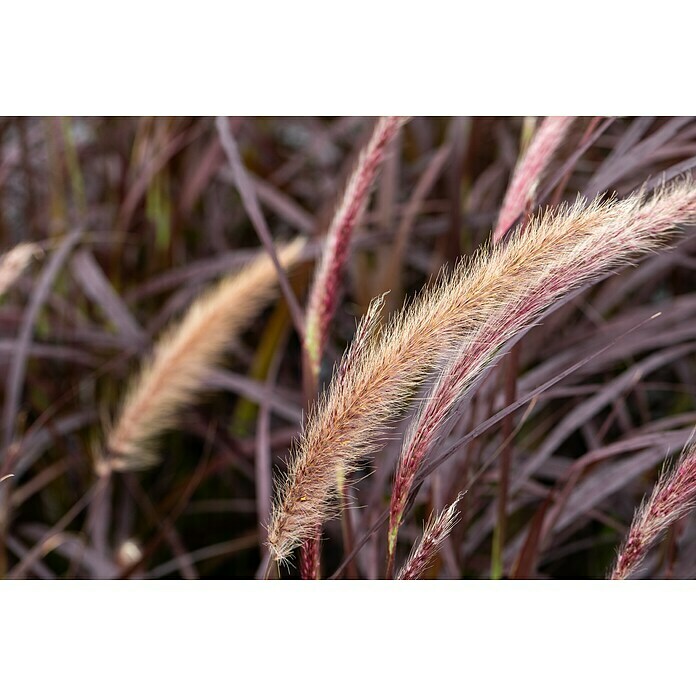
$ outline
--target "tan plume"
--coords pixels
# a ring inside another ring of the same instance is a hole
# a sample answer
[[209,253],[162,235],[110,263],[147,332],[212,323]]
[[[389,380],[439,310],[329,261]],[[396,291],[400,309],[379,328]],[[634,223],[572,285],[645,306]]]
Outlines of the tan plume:
[[[182,319],[164,333],[130,386],[115,424],[108,434],[106,450],[97,462],[97,471],[102,474],[115,470],[127,470],[153,463],[154,454],[151,445],[154,438],[173,424],[179,411],[192,402],[202,388],[206,372],[218,363],[228,345],[260,310],[277,293],[277,274],[271,259],[264,253],[232,276],[224,279],[194,302]],[[298,239],[278,252],[282,266],[289,267],[298,260],[304,242]]]
[[13,285],[29,264],[32,258],[39,256],[42,252],[38,245],[31,243],[22,243],[17,245],[5,253],[0,258],[0,298]]
[[[374,316],[368,319],[373,337],[356,355],[349,350],[338,371],[341,379],[334,379],[311,413],[291,462],[269,525],[269,544],[276,559],[284,559],[332,511],[337,472],[350,470],[379,448],[390,423],[397,418],[424,377],[465,343],[484,346],[484,351],[475,350],[476,364],[483,367],[498,348],[558,299],[623,263],[659,246],[675,226],[696,221],[696,188],[688,180],[660,191],[648,199],[642,192],[623,200],[582,201],[547,211],[531,221],[523,235],[515,235],[505,247],[487,248],[468,262],[459,264],[451,274],[444,274],[409,307],[396,314],[382,330]],[[468,381],[458,369],[454,381],[444,380],[448,389],[432,424],[438,429],[441,414],[446,415]],[[426,438],[425,447],[416,447],[418,463],[433,442]],[[406,483],[413,481],[409,470]]]

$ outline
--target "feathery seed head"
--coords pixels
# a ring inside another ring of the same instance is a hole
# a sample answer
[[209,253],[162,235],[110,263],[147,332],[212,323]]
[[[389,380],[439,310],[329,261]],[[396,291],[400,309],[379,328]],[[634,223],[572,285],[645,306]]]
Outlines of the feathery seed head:
[[575,117],[557,117],[549,116],[544,120],[535,134],[527,150],[518,161],[511,181],[506,192],[497,223],[493,235],[493,240],[498,243],[514,223],[525,210],[533,198],[544,171],[562,143]]
[[597,199],[589,204],[579,199],[575,204],[544,212],[530,221],[523,235],[513,235],[507,245],[485,249],[467,262],[460,262],[451,274],[443,274],[408,307],[398,313],[379,331],[374,311],[362,332],[373,338],[361,341],[360,350],[347,352],[335,378],[313,409],[294,454],[269,526],[269,542],[275,558],[285,558],[332,510],[338,469],[347,472],[378,449],[389,425],[401,413],[418,386],[434,367],[450,359],[406,440],[392,502],[392,521],[398,522],[415,474],[457,399],[509,339],[532,324],[552,303],[610,270],[660,245],[674,227],[696,221],[696,188],[687,180],[663,190],[647,201],[641,192],[621,201]]
[[479,257],[469,270],[469,277],[492,275],[499,278],[495,288],[496,300],[488,305],[489,309],[450,356],[408,432],[397,468],[390,506],[389,553],[394,552],[398,530],[411,488],[421,465],[434,446],[441,431],[457,403],[511,338],[532,325],[537,318],[563,296],[597,278],[611,269],[657,247],[677,224],[696,221],[696,190],[687,181],[664,190],[646,202],[642,192],[620,201],[598,199],[588,204],[580,199],[573,205],[547,211],[532,219],[522,234],[513,235],[506,247],[494,247],[485,257]]
[[462,497],[461,492],[452,504],[443,510],[438,516],[431,515],[420,540],[413,548],[408,559],[395,578],[398,580],[418,580],[432,564],[441,546],[456,524],[459,518],[458,505]]
[[619,580],[628,578],[639,568],[649,550],[663,533],[676,521],[684,516],[696,506],[696,445],[692,445],[684,450],[675,468],[668,474],[663,473],[655,486],[649,499],[640,506],[636,513],[624,545],[618,555],[611,579]]
[[309,298],[306,323],[305,346],[310,358],[310,366],[313,372],[318,375],[329,327],[338,299],[341,276],[348,254],[350,242],[354,229],[359,223],[366,206],[370,190],[389,145],[407,119],[403,117],[381,117],[377,122],[370,140],[361,153],[329,228],[323,253],[316,272]]
[[[194,302],[183,318],[164,333],[129,388],[115,425],[109,432],[105,453],[94,464],[98,474],[103,475],[115,470],[127,470],[152,464],[155,456],[150,446],[153,439],[165,429],[172,426],[179,411],[194,400],[201,388],[207,371],[218,364],[227,346],[277,291],[277,275],[271,259],[263,254],[231,277],[224,279]],[[287,268],[298,261],[304,242],[299,238],[279,251],[279,261]]]
[[39,256],[42,252],[41,248],[37,245],[32,243],[20,243],[8,251],[0,257],[0,296],[2,296],[24,271],[30,262],[32,258]]

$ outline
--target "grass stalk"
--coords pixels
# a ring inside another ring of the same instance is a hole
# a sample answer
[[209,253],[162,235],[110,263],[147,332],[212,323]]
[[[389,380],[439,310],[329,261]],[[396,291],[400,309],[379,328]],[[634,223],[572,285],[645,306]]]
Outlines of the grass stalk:
[[[514,414],[509,414],[503,421],[501,427],[501,436],[504,444],[500,457],[500,467],[498,501],[497,522],[494,532],[491,561],[491,579],[499,579],[503,577],[503,553],[505,545],[507,526],[507,512],[510,469],[512,461],[512,453],[514,429]],[[514,403],[517,398],[517,391],[516,387],[519,368],[520,345],[516,344],[512,349],[506,361],[504,373],[505,388],[504,395],[506,405]]]

